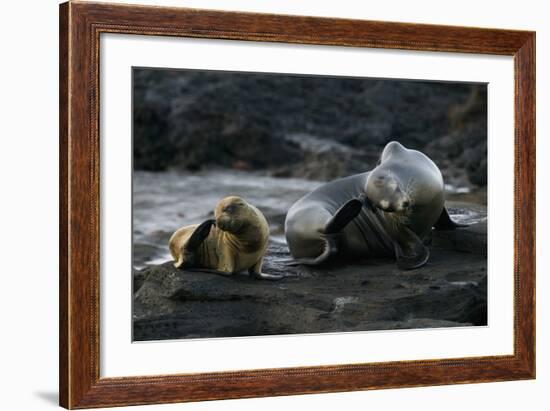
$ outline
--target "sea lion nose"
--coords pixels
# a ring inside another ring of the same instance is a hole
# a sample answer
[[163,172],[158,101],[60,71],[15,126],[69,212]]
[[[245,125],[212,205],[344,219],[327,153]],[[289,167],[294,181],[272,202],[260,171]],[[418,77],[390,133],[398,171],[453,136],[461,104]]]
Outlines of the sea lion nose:
[[407,200],[404,200],[402,203],[402,207],[405,208],[407,208],[410,204],[411,203]]

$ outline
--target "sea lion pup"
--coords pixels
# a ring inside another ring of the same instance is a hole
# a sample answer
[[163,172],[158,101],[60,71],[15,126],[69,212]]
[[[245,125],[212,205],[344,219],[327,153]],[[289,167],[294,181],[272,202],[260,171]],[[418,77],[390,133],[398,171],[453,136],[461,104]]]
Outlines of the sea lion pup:
[[267,248],[269,236],[269,228],[266,218],[258,209],[241,198],[236,196],[231,196],[223,199],[217,204],[215,211],[215,219],[210,219],[200,224],[182,227],[173,234],[169,242],[169,247],[176,268],[183,268],[193,271],[210,272],[225,275],[231,275],[246,270],[251,275],[259,279],[279,280],[283,276],[266,274],[261,272],[263,258]]
[[319,265],[338,255],[348,258],[361,257],[390,256],[395,258],[400,269],[415,269],[425,264],[429,257],[429,250],[424,243],[429,237],[432,229],[453,229],[459,225],[451,220],[444,204],[444,184],[440,170],[427,156],[417,150],[409,150],[394,140],[385,146],[378,164],[372,171],[350,176],[324,184],[300,199],[288,211],[285,222],[285,233],[288,245],[296,264]]

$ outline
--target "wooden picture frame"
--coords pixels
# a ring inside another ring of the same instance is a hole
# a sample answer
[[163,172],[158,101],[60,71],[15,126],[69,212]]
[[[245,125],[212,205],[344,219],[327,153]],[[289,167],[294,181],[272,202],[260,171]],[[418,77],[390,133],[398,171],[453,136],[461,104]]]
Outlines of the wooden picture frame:
[[[194,9],[68,2],[60,5],[60,353],[60,405],[67,408],[84,408],[329,392],[528,379],[535,378],[535,32],[413,24],[198,10]],[[99,55],[101,33],[124,33],[128,34],[278,42],[444,52],[479,53],[514,57],[515,89],[514,291],[514,355],[325,366],[117,378],[100,378],[99,361],[100,344],[99,333],[99,206]]]

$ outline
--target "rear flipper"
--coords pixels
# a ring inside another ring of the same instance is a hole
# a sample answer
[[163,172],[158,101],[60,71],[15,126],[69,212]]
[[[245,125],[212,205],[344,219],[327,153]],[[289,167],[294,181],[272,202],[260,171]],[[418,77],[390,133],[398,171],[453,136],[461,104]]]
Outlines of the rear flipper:
[[322,243],[322,249],[319,255],[315,257],[296,258],[295,260],[288,263],[288,265],[311,265],[313,266],[322,264],[326,262],[332,257],[338,253],[339,245],[342,235],[341,233],[350,222],[359,215],[363,206],[363,202],[358,199],[351,199],[339,208],[327,221],[320,235]]
[[448,230],[453,230],[460,227],[465,227],[469,226],[466,224],[462,224],[454,222],[451,218],[446,208],[447,207],[444,207],[439,218],[435,224],[434,223],[434,228],[437,230],[443,231]]
[[426,264],[429,258],[429,250],[415,233],[407,227],[401,226],[394,240],[394,246],[396,259],[398,268],[402,270],[410,270],[418,268]]
[[287,265],[291,266],[302,265],[309,265],[313,266],[320,265],[326,262],[333,256],[337,254],[339,247],[339,242],[340,234],[323,234],[321,235],[323,242],[323,250],[319,256],[310,258],[297,258],[293,260],[288,262]]
[[208,236],[210,232],[211,228],[215,223],[215,219],[209,219],[200,224],[193,232],[187,241],[185,245],[182,250],[184,255],[183,262],[184,263],[176,264],[176,268],[184,268],[188,269],[194,266],[196,261],[195,254],[200,246]]
[[[229,272],[206,268],[195,267],[193,268],[186,268],[186,271],[191,272],[214,274],[220,275],[226,277],[234,276],[235,272]],[[283,279],[286,276],[281,275],[265,274],[267,273],[248,271],[251,275],[258,279],[270,280],[274,281]]]
[[206,273],[215,274],[227,277],[231,276],[235,273],[231,272],[221,271],[219,270],[206,268],[195,267],[191,268],[184,268],[187,270],[185,271],[194,272]]
[[252,276],[257,279],[269,280],[274,281],[283,279],[284,277],[283,275],[262,273],[262,269],[263,259],[262,257],[261,259],[248,269],[248,273]]
[[269,274],[261,272],[257,272],[251,271],[249,272],[254,278],[259,279],[275,281],[285,278],[285,276],[281,275]]

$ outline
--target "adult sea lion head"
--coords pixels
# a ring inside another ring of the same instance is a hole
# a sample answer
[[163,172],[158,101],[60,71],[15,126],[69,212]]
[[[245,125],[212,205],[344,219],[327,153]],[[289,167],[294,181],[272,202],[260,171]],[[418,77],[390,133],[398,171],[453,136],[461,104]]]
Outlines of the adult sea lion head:
[[397,164],[387,161],[391,151],[403,149],[407,150],[397,142],[390,142],[385,148],[381,156],[379,163],[376,168],[371,171],[366,181],[365,192],[370,204],[386,212],[405,212],[411,205],[411,200],[410,191],[406,181],[403,179],[405,164]]
[[234,234],[240,234],[249,227],[253,222],[257,220],[256,213],[250,204],[240,197],[236,196],[228,196],[230,197],[223,198],[217,205],[214,212],[217,227],[222,230]]
[[400,180],[393,173],[379,166],[371,172],[367,180],[366,187],[366,196],[372,205],[386,212],[404,212],[411,206],[411,199],[409,194]]
[[372,205],[386,212],[406,213],[415,205],[419,206],[431,202],[433,198],[443,192],[443,181],[439,169],[429,158],[419,151],[407,149],[395,140],[386,145],[381,155],[379,163],[376,168],[371,171],[366,181],[365,194]]

